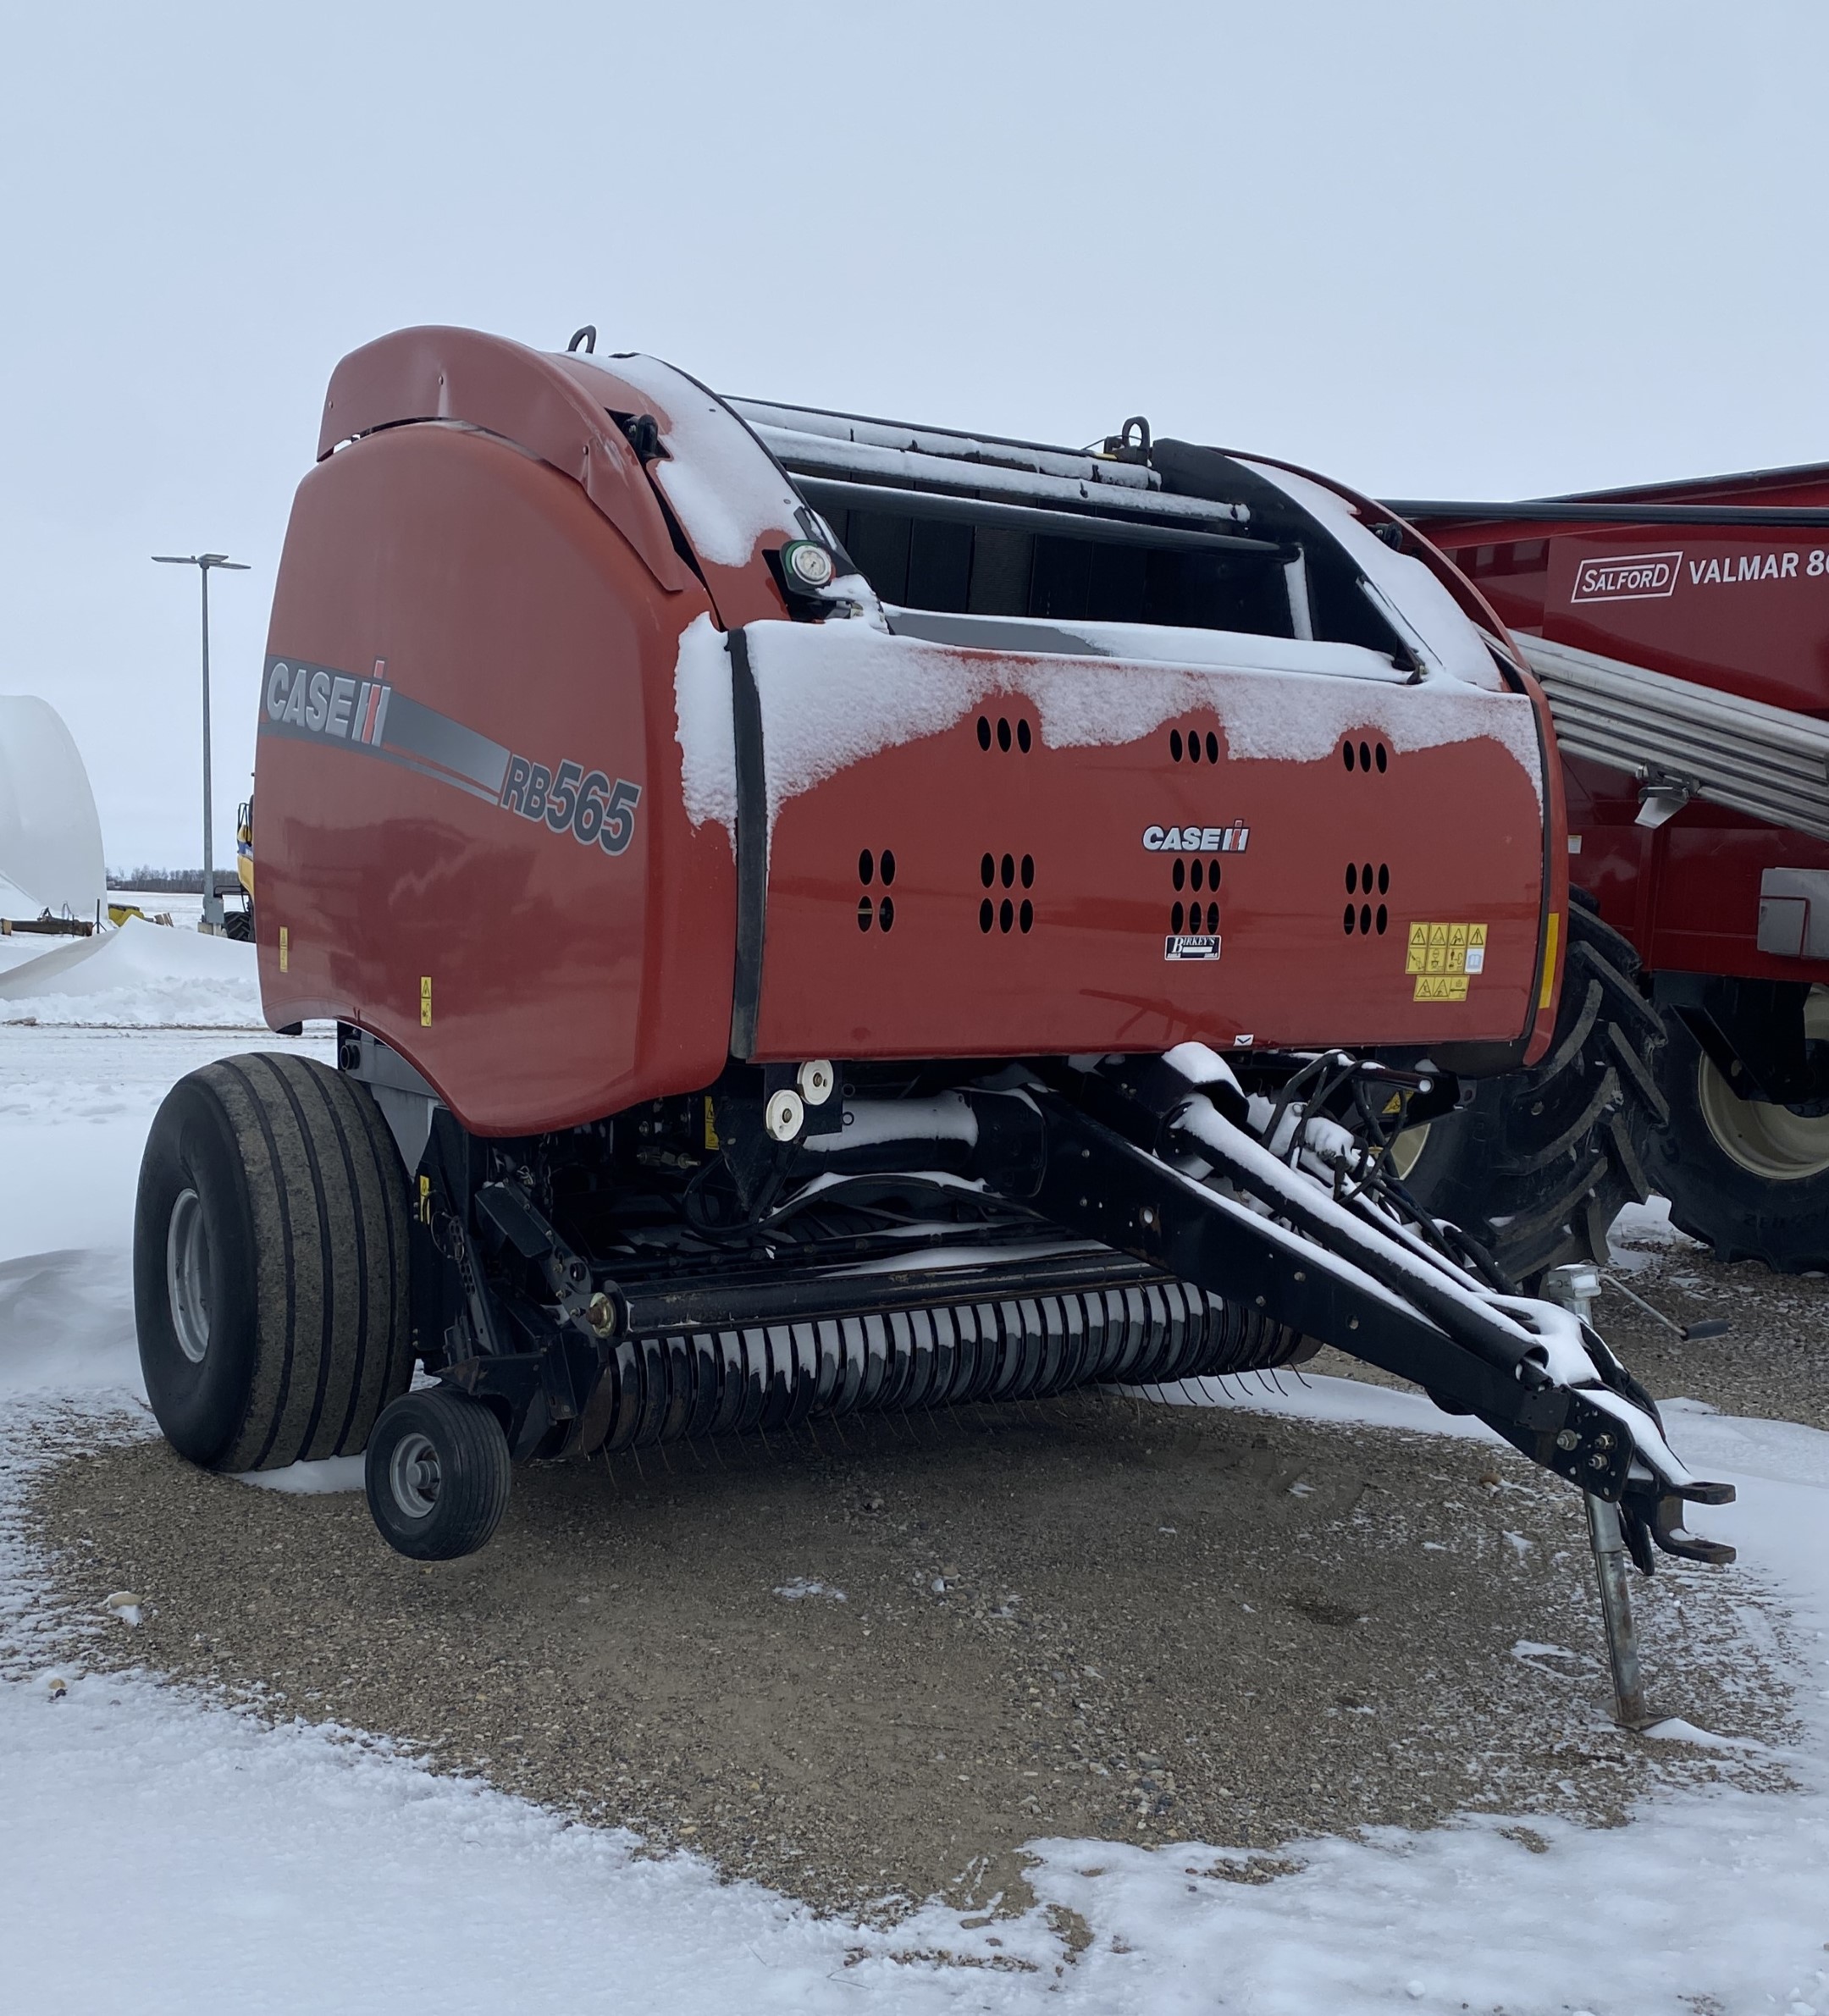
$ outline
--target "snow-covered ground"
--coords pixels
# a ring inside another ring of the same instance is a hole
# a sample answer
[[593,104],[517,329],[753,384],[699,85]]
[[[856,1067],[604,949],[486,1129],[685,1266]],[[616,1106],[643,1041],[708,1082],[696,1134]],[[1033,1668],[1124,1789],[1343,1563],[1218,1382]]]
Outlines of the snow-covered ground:
[[15,950],[24,934],[13,933],[5,942],[11,961],[0,973],[0,1022],[99,1027],[230,1028],[263,1031],[254,947],[185,928],[130,918],[121,927],[92,937],[58,940],[25,938],[26,945],[52,946],[21,962]]
[[[1658,1798],[1622,1829],[1587,1831],[1538,1816],[1521,1836],[1489,1816],[1431,1833],[1292,1843],[1293,1871],[1259,1883],[1224,1879],[1225,1843],[1151,1850],[1089,1841],[1036,1842],[1037,1909],[1021,1919],[969,1923],[937,1908],[885,1931],[823,1919],[753,1886],[722,1886],[694,1859],[638,1859],[629,1836],[568,1825],[480,1784],[453,1781],[355,1733],[261,1721],[141,1675],[88,1673],[50,1657],[47,1595],[15,1522],[22,1475],[54,1443],[115,1432],[137,1391],[128,1267],[134,1179],[147,1123],[171,1080],[213,1056],[278,1039],[222,1025],[242,1019],[250,976],[228,966],[217,982],[163,931],[149,950],[122,936],[41,991],[0,993],[0,2007],[36,2011],[514,2009],[1246,2011],[1302,2016],[1378,2009],[1684,2016],[1771,2010],[1829,2016],[1829,1434],[1676,1405],[1677,1446],[1699,1469],[1737,1482],[1741,1502],[1696,1522],[1740,1546],[1743,1574],[1775,1593],[1790,1617],[1804,1745],[1785,1758],[1796,1788],[1783,1795],[1721,1788]],[[1185,1397],[1437,1434],[1469,1432],[1407,1393],[1323,1379],[1289,1395],[1218,1388]],[[1093,1938],[1072,1957],[1051,1906],[1077,1913]],[[60,1004],[35,1025],[6,1019],[30,1000]]]

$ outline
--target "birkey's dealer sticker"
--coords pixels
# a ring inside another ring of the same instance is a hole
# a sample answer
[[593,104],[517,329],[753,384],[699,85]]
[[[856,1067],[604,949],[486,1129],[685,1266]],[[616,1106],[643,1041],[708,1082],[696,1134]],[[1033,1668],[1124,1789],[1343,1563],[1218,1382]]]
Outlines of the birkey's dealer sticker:
[[1164,958],[1170,960],[1216,959],[1220,956],[1221,939],[1218,935],[1169,935],[1165,939]]

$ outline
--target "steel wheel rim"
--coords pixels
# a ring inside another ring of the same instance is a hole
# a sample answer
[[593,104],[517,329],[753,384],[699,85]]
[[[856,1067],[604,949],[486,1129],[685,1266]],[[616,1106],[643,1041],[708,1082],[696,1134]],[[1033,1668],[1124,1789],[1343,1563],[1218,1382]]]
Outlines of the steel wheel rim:
[[438,1454],[429,1438],[417,1430],[405,1434],[396,1444],[390,1460],[390,1487],[395,1503],[405,1515],[416,1519],[428,1517],[436,1506],[441,1479]]
[[[1705,1052],[1699,1059],[1697,1091],[1699,1107],[1714,1143],[1737,1165],[1765,1181],[1801,1182],[1829,1171],[1829,1115],[1808,1117],[1772,1102],[1741,1099]],[[1829,1040],[1829,989],[1814,986],[1804,1008],[1805,1040]]]
[[167,1275],[169,1304],[174,1334],[181,1352],[189,1362],[201,1365],[207,1352],[210,1327],[208,1238],[200,1198],[196,1190],[187,1188],[175,1199],[168,1227]]

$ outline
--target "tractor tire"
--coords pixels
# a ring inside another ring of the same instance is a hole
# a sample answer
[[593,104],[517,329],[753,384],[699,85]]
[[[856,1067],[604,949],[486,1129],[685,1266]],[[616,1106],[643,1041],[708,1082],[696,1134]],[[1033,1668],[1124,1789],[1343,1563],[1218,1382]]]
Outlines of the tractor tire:
[[460,1390],[434,1387],[406,1394],[389,1405],[377,1425],[365,1457],[365,1489],[371,1512],[380,1533],[395,1550],[413,1560],[444,1561],[478,1551],[495,1533],[508,1502],[511,1477],[510,1453],[501,1422],[489,1405]]
[[[1667,1130],[1648,1144],[1647,1173],[1655,1187],[1669,1199],[1673,1223],[1706,1243],[1724,1262],[1757,1259],[1780,1273],[1829,1270],[1829,1117],[1739,1097],[1677,1014],[1667,1016],[1668,1041],[1658,1061],[1658,1076],[1671,1113]],[[1829,1040],[1829,989],[1813,987],[1804,1008],[1806,1039]]]
[[1474,1083],[1470,1104],[1400,1136],[1392,1151],[1396,1172],[1418,1201],[1434,1215],[1456,1223],[1486,1247],[1504,1274],[1527,1289],[1534,1289],[1550,1268],[1572,1262],[1607,1259],[1606,1232],[1621,1208],[1650,1194],[1640,1145],[1662,1124],[1666,1108],[1653,1063],[1665,1037],[1662,1019],[1638,988],[1638,960],[1629,942],[1579,903],[1572,903],[1564,981],[1552,1047],[1535,1068]]
[[224,935],[230,940],[243,942],[253,942],[255,936],[253,914],[251,907],[225,911],[224,923]]
[[407,1182],[391,1135],[367,1090],[320,1063],[293,1055],[261,1053],[218,1061],[180,1080],[158,1108],[142,1160],[135,1212],[134,1267],[136,1323],[141,1366],[154,1415],[172,1446],[191,1461],[221,1471],[244,1472],[362,1451],[382,1410],[411,1383]]

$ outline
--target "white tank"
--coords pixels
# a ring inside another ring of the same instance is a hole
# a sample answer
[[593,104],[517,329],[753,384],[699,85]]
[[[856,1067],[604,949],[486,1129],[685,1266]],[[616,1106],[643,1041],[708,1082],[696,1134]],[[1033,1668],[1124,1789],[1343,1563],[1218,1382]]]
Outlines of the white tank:
[[106,898],[104,855],[97,807],[82,758],[61,715],[42,698],[0,695],[0,918],[35,920],[47,912],[93,921]]

